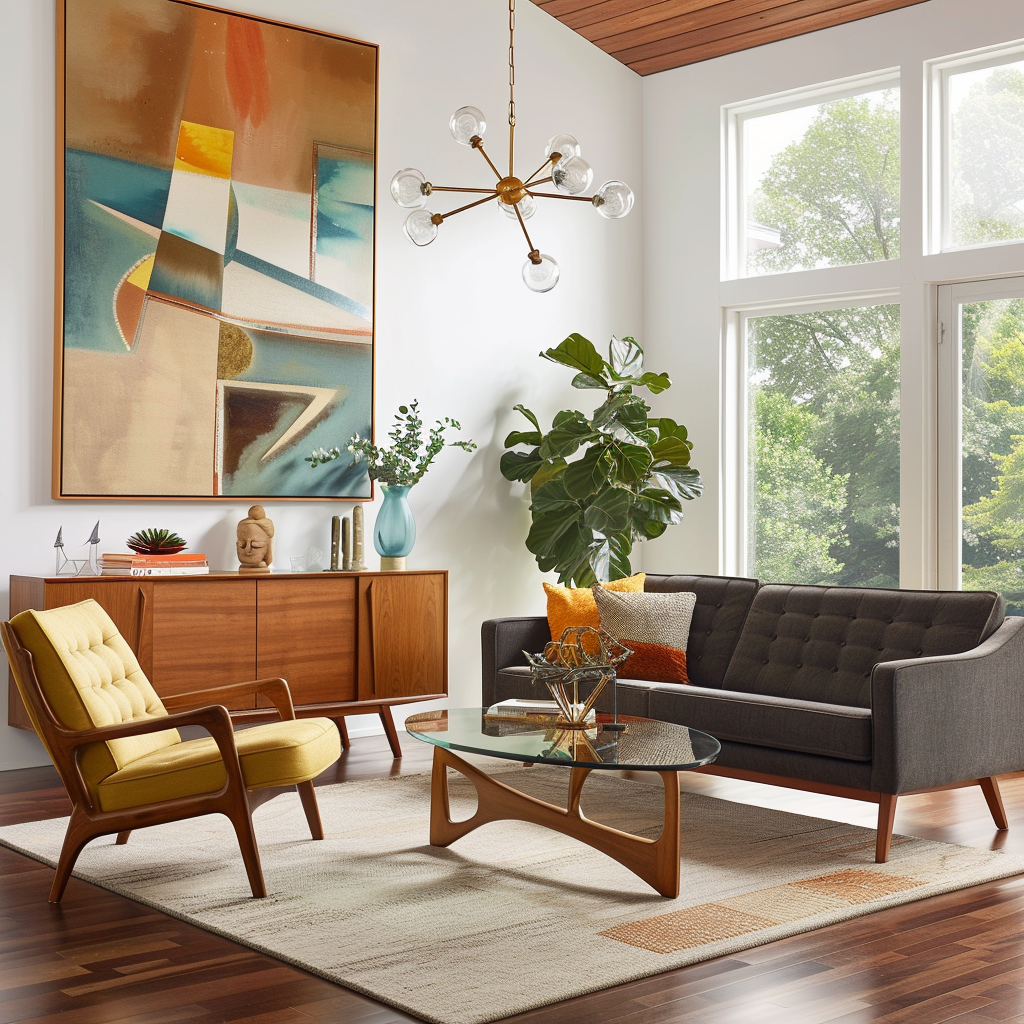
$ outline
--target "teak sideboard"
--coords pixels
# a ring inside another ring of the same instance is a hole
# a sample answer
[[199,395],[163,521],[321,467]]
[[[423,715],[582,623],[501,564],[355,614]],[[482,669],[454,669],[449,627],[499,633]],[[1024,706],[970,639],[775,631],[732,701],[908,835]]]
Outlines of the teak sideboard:
[[[288,681],[298,716],[327,716],[337,721],[347,748],[346,714],[379,713],[395,757],[402,756],[390,706],[445,697],[447,690],[447,632],[448,576],[446,571],[407,571],[246,575],[230,572],[196,576],[146,577],[10,577],[10,616],[28,608],[44,610],[94,598],[104,607],[138,657],[141,666],[159,694],[168,695],[250,679],[281,676]],[[9,683],[9,725],[33,729],[12,679]],[[251,721],[273,716],[267,703],[230,706],[233,716]]]

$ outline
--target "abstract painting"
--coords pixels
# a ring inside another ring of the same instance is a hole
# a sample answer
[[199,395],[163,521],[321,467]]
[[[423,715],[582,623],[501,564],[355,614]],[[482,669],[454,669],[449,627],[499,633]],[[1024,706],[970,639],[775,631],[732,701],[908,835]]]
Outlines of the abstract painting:
[[58,151],[58,276],[54,496],[90,498],[367,498],[371,489],[364,468],[344,458],[314,470],[304,458],[316,447],[345,446],[352,434],[371,435],[374,353],[374,225],[377,78],[377,46],[177,0],[61,0],[58,42],[58,131],[64,129]]

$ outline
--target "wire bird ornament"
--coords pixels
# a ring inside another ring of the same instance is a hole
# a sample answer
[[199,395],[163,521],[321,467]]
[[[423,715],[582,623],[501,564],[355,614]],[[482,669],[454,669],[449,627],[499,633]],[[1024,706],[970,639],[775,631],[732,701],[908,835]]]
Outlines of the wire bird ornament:
[[88,558],[82,559],[71,559],[67,557],[64,547],[62,526],[60,527],[53,546],[55,550],[55,576],[100,575],[97,554],[98,546],[100,542],[99,532],[99,521],[97,521],[90,536],[86,542],[89,546]]
[[[540,252],[531,239],[525,223],[536,211],[536,198],[571,200],[588,202],[606,219],[624,218],[632,209],[634,197],[630,187],[618,180],[607,181],[592,195],[583,195],[592,185],[593,171],[589,163],[580,156],[580,146],[572,135],[560,134],[550,138],[544,153],[545,160],[534,173],[525,178],[516,176],[514,168],[516,123],[514,39],[515,23],[515,0],[509,0],[509,101],[508,108],[509,142],[508,174],[503,176],[484,149],[483,141],[486,125],[484,114],[476,107],[464,106],[454,112],[448,126],[456,141],[478,151],[498,181],[492,187],[482,188],[434,185],[416,168],[406,168],[397,172],[391,182],[391,193],[398,206],[414,210],[405,220],[404,233],[417,246],[429,245],[437,237],[439,226],[448,218],[495,200],[501,210],[521,227],[528,246],[527,260],[522,271],[525,284],[534,292],[547,292],[557,284],[560,272],[557,262],[550,256]],[[434,213],[424,208],[429,197],[440,192],[478,194],[482,197],[443,214]],[[551,182],[556,192],[538,191],[538,187]]]
[[[586,727],[587,718],[608,682],[616,678],[616,667],[634,652],[616,640],[605,631],[591,627],[570,627],[564,631],[559,641],[549,641],[541,654],[524,653],[531,667],[531,678],[546,685],[560,711],[559,725],[576,728]],[[593,684],[593,689],[584,701],[580,700],[580,684]]]

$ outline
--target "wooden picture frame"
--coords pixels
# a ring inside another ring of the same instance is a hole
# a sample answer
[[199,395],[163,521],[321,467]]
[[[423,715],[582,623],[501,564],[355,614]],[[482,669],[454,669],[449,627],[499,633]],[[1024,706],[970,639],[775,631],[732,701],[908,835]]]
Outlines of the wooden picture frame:
[[[57,0],[57,162],[53,486],[54,498],[147,500],[371,498],[372,483],[344,449],[351,435],[373,436],[375,226],[378,46],[183,0]],[[343,458],[313,470],[306,458],[315,447],[341,447]]]

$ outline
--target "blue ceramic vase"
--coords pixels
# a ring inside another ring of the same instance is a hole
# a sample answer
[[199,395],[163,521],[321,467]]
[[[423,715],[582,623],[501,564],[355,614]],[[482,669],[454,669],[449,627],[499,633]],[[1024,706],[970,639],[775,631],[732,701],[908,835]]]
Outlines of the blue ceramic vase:
[[379,555],[391,558],[399,558],[407,556],[412,549],[416,538],[416,528],[414,518],[407,499],[411,486],[381,484],[384,495],[384,500],[375,522],[374,533],[374,547]]

